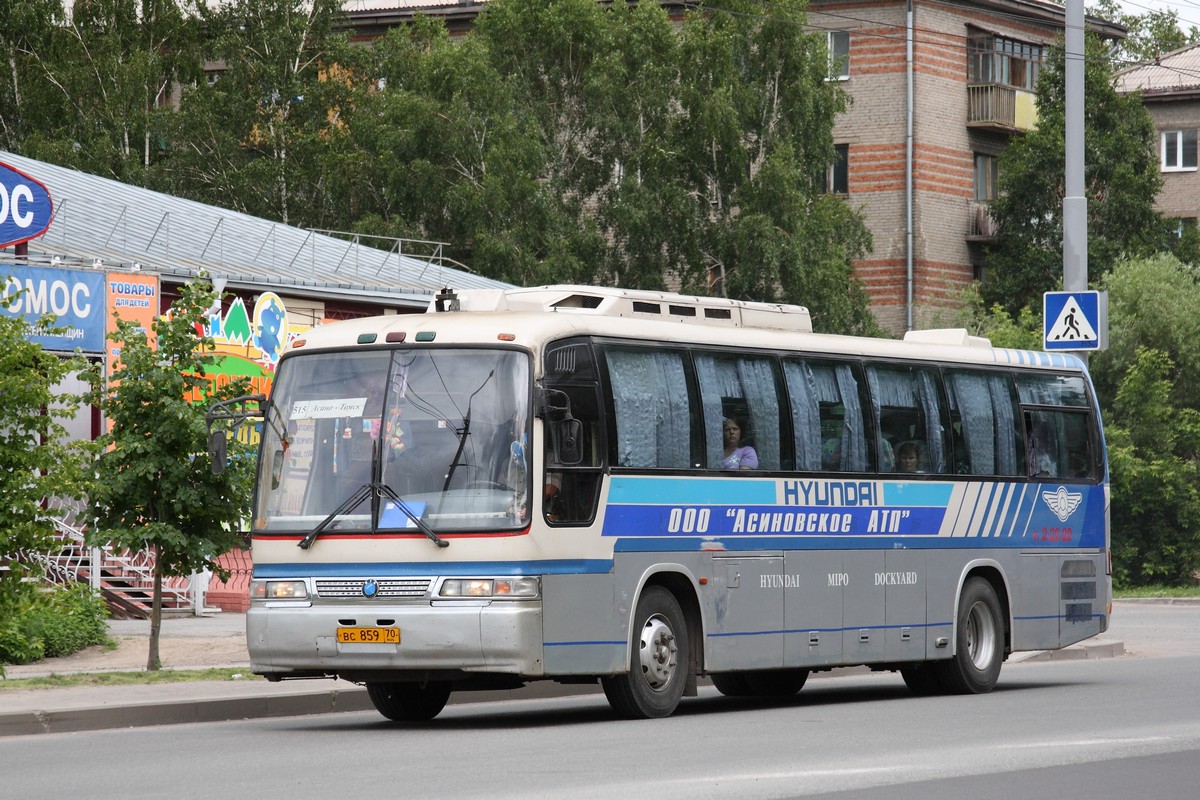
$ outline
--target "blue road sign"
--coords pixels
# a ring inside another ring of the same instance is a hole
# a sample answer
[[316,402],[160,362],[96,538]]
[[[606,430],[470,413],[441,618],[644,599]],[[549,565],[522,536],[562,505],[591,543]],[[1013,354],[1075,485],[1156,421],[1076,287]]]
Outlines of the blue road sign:
[[1043,297],[1044,325],[1044,349],[1048,351],[1075,350],[1102,350],[1104,345],[1106,321],[1100,292],[1086,290],[1073,292],[1046,292]]

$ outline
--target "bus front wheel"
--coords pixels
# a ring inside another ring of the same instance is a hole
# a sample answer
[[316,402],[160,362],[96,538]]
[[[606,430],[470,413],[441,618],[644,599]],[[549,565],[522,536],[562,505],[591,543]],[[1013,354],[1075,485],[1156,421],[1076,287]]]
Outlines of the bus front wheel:
[[690,667],[689,658],[688,632],[681,607],[672,593],[661,586],[650,586],[643,591],[636,608],[634,633],[631,644],[631,668],[628,673],[602,678],[601,683],[609,703],[618,714],[629,719],[659,718],[669,716],[677,707],[685,687]]
[[447,703],[451,690],[451,684],[447,682],[379,682],[366,684],[369,697],[378,712],[388,719],[396,722],[427,721],[437,716]]
[[1004,655],[1005,629],[1000,602],[992,585],[981,577],[972,577],[964,586],[957,615],[956,651],[949,660],[936,662],[934,667],[938,682],[946,692],[958,694],[977,694],[990,692],[997,682]]

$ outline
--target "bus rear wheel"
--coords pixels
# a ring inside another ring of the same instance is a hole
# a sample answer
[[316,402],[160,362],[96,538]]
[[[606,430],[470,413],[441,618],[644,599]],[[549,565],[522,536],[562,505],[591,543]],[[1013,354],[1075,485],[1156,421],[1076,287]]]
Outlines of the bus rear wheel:
[[955,654],[949,660],[936,662],[933,669],[943,691],[956,694],[977,694],[990,692],[997,682],[1004,656],[1005,629],[1000,602],[992,585],[982,578],[972,577],[964,585],[957,614]]
[[398,722],[427,721],[437,716],[447,703],[451,690],[450,682],[381,682],[366,684],[368,694],[375,708],[387,719]]
[[754,696],[779,698],[792,696],[798,693],[805,684],[809,674],[808,670],[800,669],[779,669],[777,670],[754,671],[745,673],[745,681],[750,691]]
[[636,607],[634,635],[631,644],[631,668],[628,673],[601,678],[601,683],[609,703],[618,714],[629,719],[665,718],[674,712],[683,693],[690,669],[688,631],[681,607],[672,593],[661,586],[649,586],[643,592]]
[[709,676],[714,686],[722,695],[732,697],[744,697],[753,694],[746,680],[746,672],[727,672],[725,673],[714,673]]
[[900,673],[906,685],[912,693],[918,696],[932,696],[942,693],[942,688],[933,665],[925,662],[914,665],[900,668]]

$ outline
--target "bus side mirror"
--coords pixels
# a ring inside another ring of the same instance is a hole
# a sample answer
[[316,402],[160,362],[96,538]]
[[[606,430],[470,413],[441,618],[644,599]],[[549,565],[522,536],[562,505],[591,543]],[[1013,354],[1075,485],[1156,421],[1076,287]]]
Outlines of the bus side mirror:
[[578,465],[582,460],[582,423],[577,419],[569,417],[556,423],[555,452],[556,458],[561,465]]
[[227,432],[219,430],[212,433],[209,442],[209,452],[212,462],[211,466],[212,474],[217,475],[222,474],[225,470],[227,462]]

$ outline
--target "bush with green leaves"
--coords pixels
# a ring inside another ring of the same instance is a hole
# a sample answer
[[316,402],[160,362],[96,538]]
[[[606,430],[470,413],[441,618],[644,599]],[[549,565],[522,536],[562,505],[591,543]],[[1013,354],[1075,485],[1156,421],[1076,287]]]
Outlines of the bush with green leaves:
[[108,611],[103,599],[91,588],[83,584],[46,591],[28,584],[31,590],[27,593],[25,605],[19,615],[0,622],[0,663],[21,664],[72,654],[88,646],[105,643],[108,638],[106,622]]

